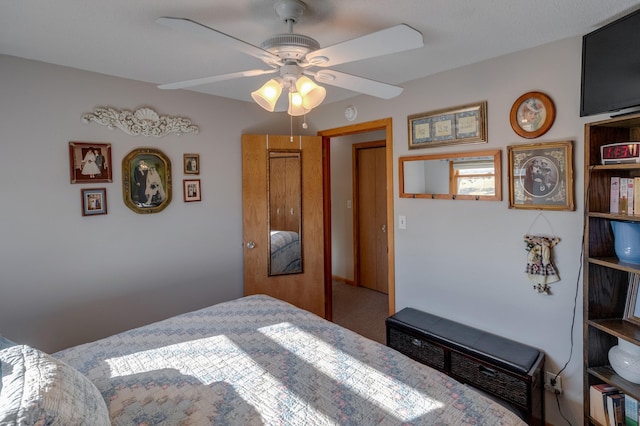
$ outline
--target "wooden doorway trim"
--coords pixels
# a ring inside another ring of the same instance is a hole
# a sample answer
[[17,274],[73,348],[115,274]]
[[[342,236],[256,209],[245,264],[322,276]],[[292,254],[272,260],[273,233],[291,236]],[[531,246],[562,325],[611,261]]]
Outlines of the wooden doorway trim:
[[386,148],[386,171],[387,195],[386,199],[387,213],[387,241],[388,281],[389,291],[388,295],[389,307],[388,305],[389,315],[395,313],[395,286],[394,233],[393,172],[393,152],[392,119],[387,118],[348,126],[319,131],[317,135],[322,137],[323,163],[323,209],[324,231],[325,303],[325,319],[332,320],[332,276],[331,253],[331,195],[330,166],[330,144],[331,138],[381,130],[385,130]]

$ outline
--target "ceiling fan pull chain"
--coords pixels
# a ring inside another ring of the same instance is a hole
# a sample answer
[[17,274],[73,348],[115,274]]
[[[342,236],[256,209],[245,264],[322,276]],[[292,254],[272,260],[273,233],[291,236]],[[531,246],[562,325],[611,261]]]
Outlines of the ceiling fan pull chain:
[[290,142],[292,143],[294,142],[293,133],[293,127],[292,120],[293,122],[293,117],[294,116],[290,115]]

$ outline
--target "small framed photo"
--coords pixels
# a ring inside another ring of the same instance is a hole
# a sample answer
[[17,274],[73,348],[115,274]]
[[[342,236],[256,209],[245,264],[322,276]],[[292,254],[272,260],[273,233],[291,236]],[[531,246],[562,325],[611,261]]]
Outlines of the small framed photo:
[[95,183],[112,182],[111,143],[106,143],[69,142],[70,170],[70,181],[72,184],[79,183]]
[[554,142],[533,144],[513,145],[507,147],[509,168],[509,208],[548,210],[575,210],[574,202],[573,161],[573,141],[560,141]]
[[640,281],[640,275],[636,273],[629,273],[629,282],[626,302],[624,314],[624,319],[633,323],[640,325],[640,303],[638,300],[639,295],[638,292],[638,288]]
[[200,168],[199,154],[184,154],[183,157],[184,170],[184,174],[189,174],[198,175]]
[[487,143],[487,101],[478,103],[460,106],[408,116],[409,149],[434,147],[446,145],[473,143]]
[[106,188],[93,188],[91,189],[81,189],[82,203],[82,215],[85,216],[100,215],[107,214],[107,209]]
[[519,97],[514,103],[510,112],[510,123],[514,131],[523,138],[536,138],[546,133],[551,127],[555,119],[555,108],[553,102],[550,97],[543,93],[539,92],[528,92]]
[[184,192],[184,201],[187,202],[201,201],[201,192],[200,179],[193,179],[189,180],[183,180]]

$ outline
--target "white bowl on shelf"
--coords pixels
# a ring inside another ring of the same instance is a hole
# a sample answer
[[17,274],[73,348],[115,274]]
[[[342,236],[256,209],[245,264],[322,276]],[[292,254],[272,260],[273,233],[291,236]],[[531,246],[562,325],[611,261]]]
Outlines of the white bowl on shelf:
[[611,366],[616,373],[623,378],[633,383],[640,384],[640,346],[634,344],[618,338],[618,344],[610,348],[608,356]]

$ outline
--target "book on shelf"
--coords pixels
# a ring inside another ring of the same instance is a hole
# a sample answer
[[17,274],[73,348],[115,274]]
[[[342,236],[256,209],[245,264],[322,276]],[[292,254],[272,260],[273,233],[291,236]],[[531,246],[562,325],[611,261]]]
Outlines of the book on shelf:
[[611,177],[610,188],[610,213],[615,214],[619,213],[620,191],[620,177]]
[[618,394],[619,390],[615,387],[607,384],[598,384],[590,386],[590,417],[602,425],[608,425],[607,400],[607,396],[613,394]]
[[619,214],[628,215],[628,178],[620,178],[619,189]]
[[625,426],[625,411],[624,413],[625,405],[625,395],[621,393],[617,393],[613,394],[607,395],[607,410],[608,426]]
[[635,213],[635,178],[629,178],[627,181],[628,190],[627,193],[627,208],[628,210],[627,214],[630,215],[634,215]]
[[640,216],[640,177],[635,177],[634,180],[634,210],[633,214],[637,216]]
[[625,395],[625,426],[638,426],[639,419],[638,406],[638,401],[634,398],[628,395]]

